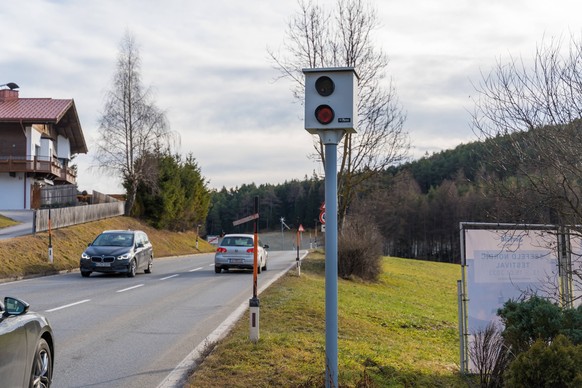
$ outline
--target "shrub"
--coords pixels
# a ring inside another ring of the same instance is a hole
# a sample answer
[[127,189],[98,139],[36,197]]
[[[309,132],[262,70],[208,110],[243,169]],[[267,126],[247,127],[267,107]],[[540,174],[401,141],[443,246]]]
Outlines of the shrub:
[[574,346],[564,335],[558,335],[549,346],[541,338],[535,342],[528,351],[521,353],[510,365],[505,377],[507,386],[519,388],[546,387],[578,387],[582,386],[582,346]]
[[345,220],[338,237],[338,273],[340,277],[345,278],[356,276],[368,281],[376,281],[382,271],[381,263],[383,242],[382,237],[376,225],[372,222],[361,216],[353,216]]
[[560,332],[565,335],[570,339],[574,345],[582,345],[582,304],[575,309],[567,309],[563,311],[563,321],[562,328]]
[[478,372],[480,380],[480,386],[490,388],[503,386],[503,375],[510,359],[510,354],[509,350],[505,344],[499,328],[493,323],[489,323],[485,328],[474,333],[472,342],[469,350],[469,354]]
[[534,296],[526,301],[516,301],[510,300],[505,303],[502,309],[498,309],[498,314],[502,321],[505,327],[503,334],[506,343],[515,355],[528,350],[533,344],[538,339],[548,343],[559,334],[562,327],[562,309],[548,300],[542,298],[537,296]]

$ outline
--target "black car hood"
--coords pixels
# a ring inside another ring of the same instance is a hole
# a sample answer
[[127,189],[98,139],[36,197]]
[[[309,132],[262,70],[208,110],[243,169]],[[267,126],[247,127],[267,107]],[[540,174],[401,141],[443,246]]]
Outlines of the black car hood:
[[89,256],[119,256],[128,253],[132,251],[132,247],[126,247],[104,246],[89,246],[84,252]]

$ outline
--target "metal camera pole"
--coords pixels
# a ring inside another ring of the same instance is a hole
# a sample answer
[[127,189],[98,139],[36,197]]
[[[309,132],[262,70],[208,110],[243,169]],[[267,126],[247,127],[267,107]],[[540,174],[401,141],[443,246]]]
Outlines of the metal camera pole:
[[325,291],[326,299],[325,303],[326,331],[326,376],[328,380],[327,387],[337,387],[338,377],[338,237],[337,196],[337,146],[344,134],[344,130],[327,131],[319,133],[320,138],[325,147],[325,187],[326,221],[325,258]]
[[312,134],[317,134],[324,145],[325,191],[325,221],[326,227],[325,250],[325,278],[326,358],[326,388],[334,388],[338,386],[338,237],[337,192],[337,147],[345,133],[355,133],[358,121],[357,102],[358,98],[357,87],[357,75],[353,67],[338,68],[302,69],[305,76],[305,129]]

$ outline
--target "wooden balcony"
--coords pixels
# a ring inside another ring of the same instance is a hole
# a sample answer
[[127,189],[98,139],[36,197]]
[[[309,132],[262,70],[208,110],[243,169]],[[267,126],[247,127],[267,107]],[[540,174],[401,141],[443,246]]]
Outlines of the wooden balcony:
[[34,175],[35,177],[48,179],[65,183],[76,184],[76,174],[74,170],[70,168],[66,168],[60,163],[58,159],[54,158],[49,159],[45,158],[33,157],[29,158],[10,156],[0,156],[0,173],[11,172],[16,173],[21,172]]

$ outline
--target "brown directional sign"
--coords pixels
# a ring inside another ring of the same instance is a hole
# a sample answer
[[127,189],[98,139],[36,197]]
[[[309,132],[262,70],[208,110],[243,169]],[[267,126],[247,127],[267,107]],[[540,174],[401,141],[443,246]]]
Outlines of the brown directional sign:
[[242,218],[233,222],[233,226],[235,226],[251,221],[259,218],[259,213],[255,213],[255,214]]

